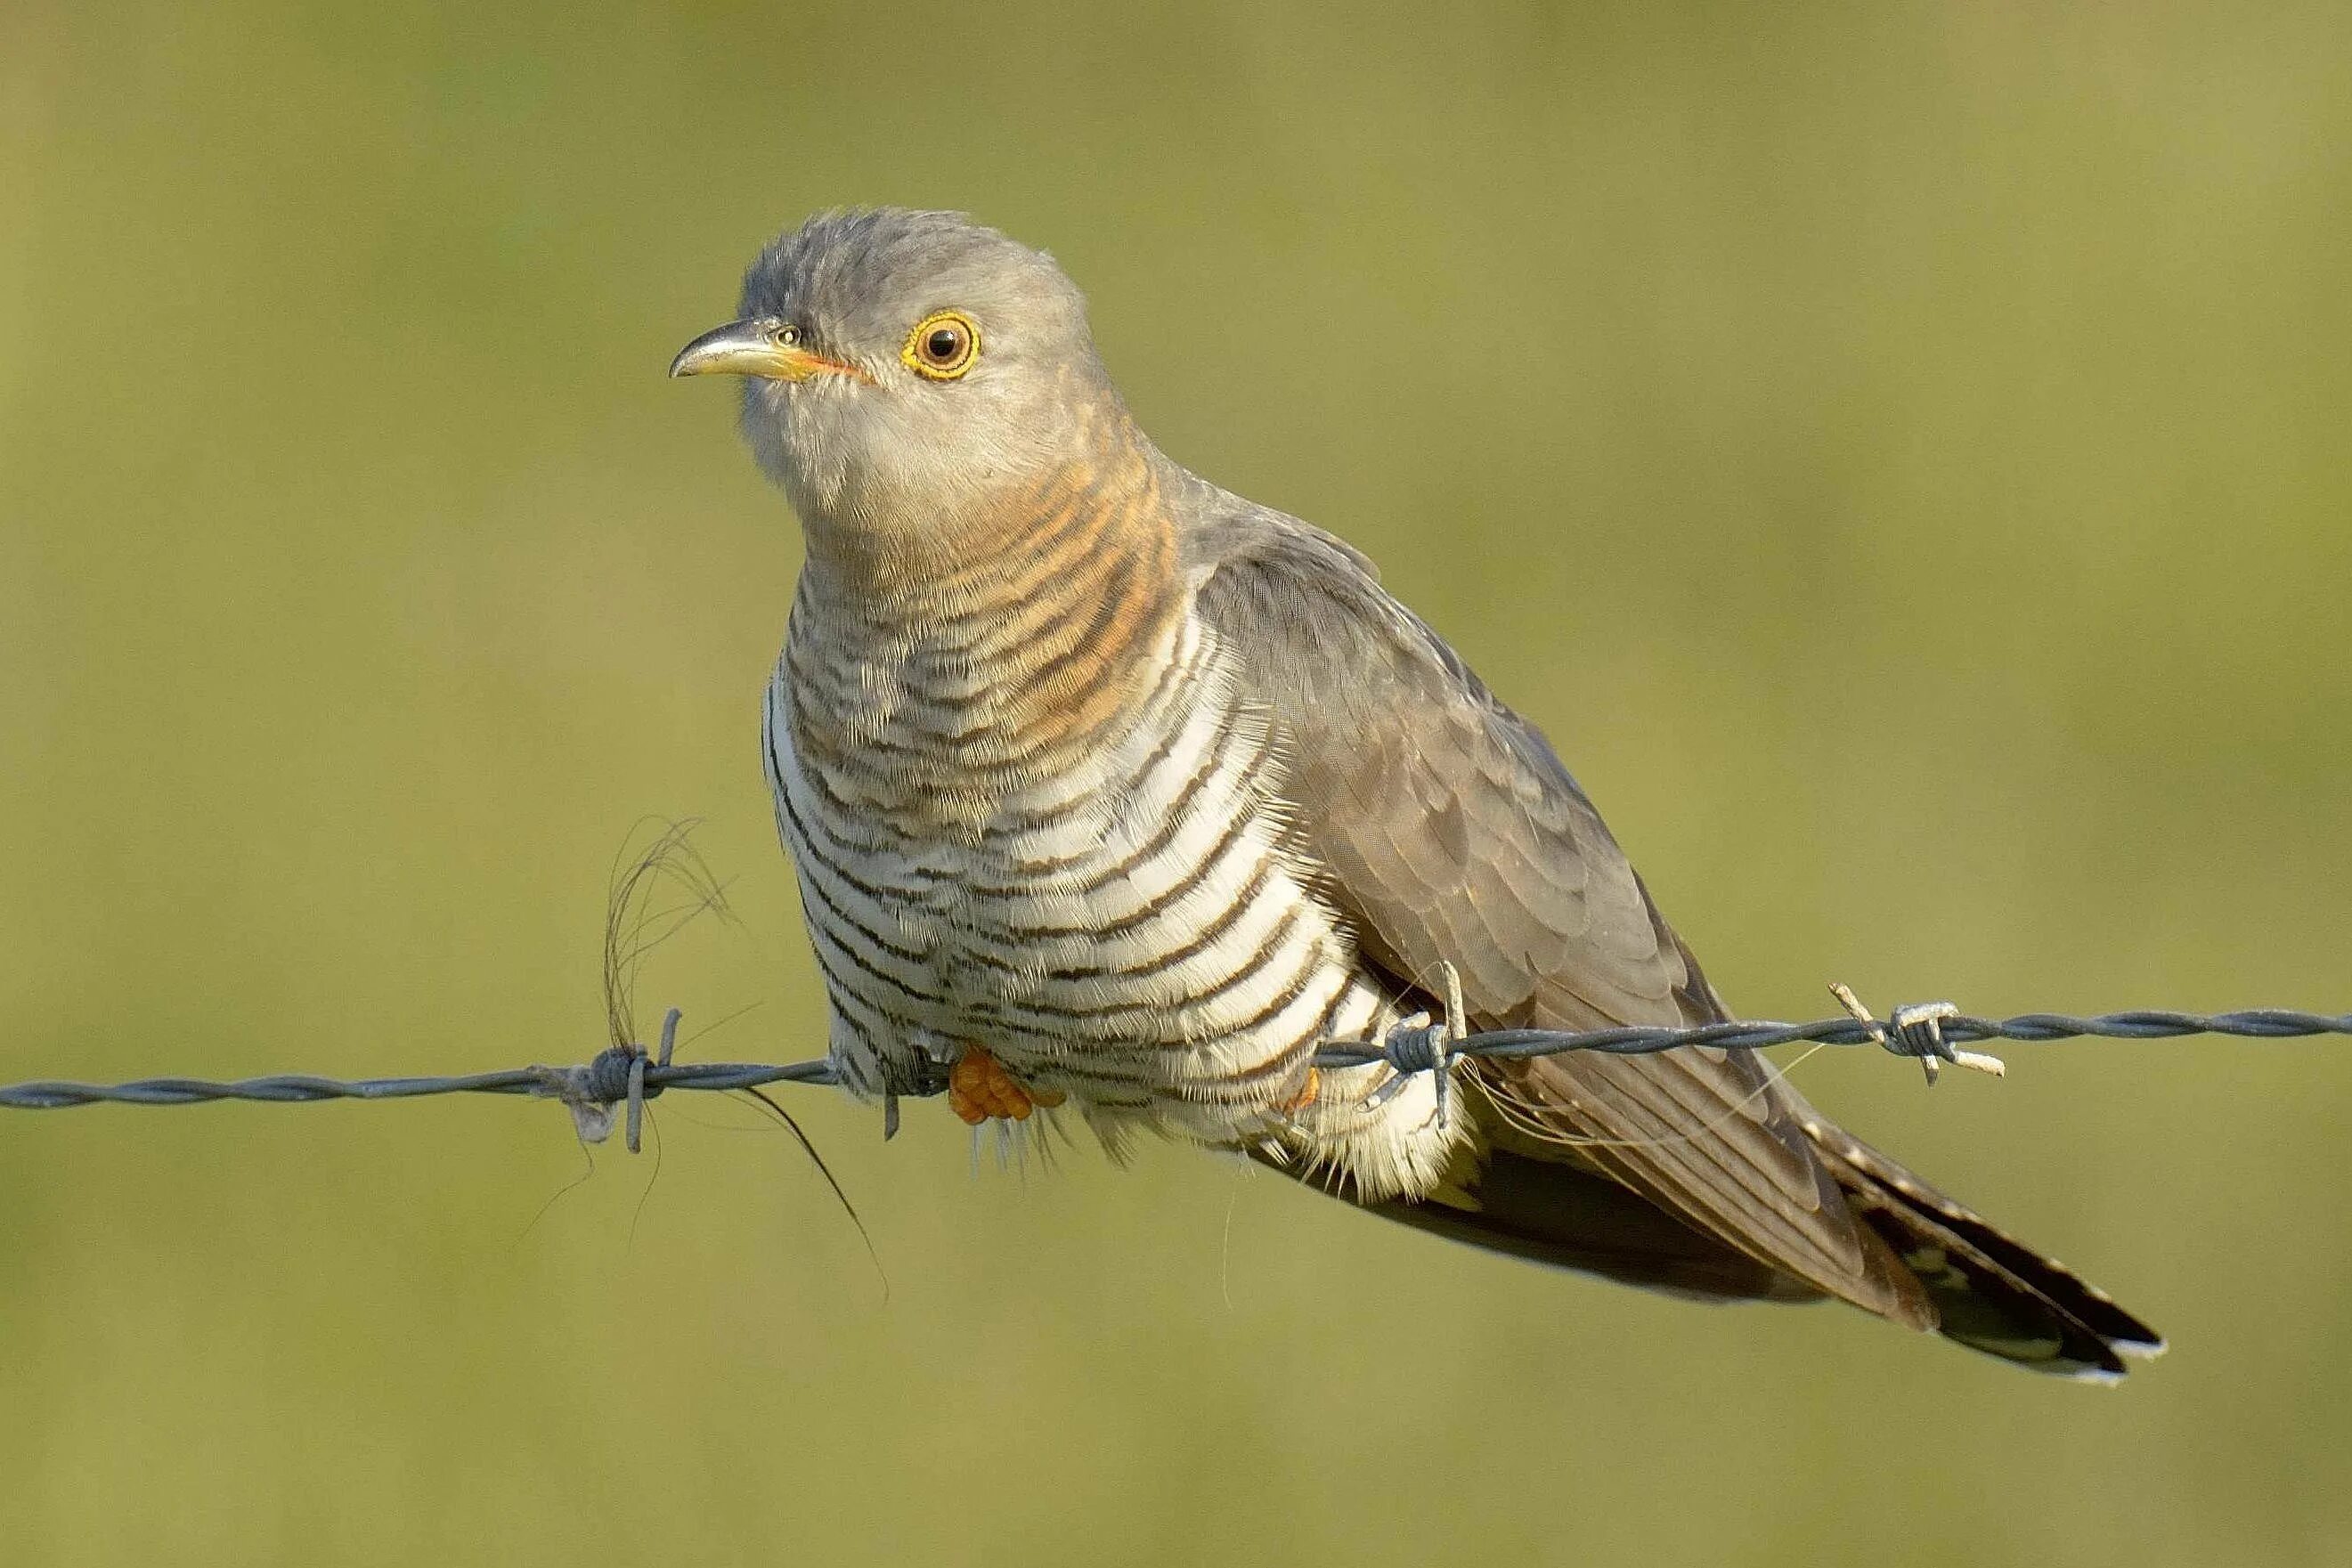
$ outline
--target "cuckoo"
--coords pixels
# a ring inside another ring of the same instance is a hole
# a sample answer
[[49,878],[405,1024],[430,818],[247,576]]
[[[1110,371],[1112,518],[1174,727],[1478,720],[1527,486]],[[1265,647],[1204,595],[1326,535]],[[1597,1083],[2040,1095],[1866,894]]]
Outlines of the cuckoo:
[[1374,1039],[1443,1009],[1452,974],[1468,1028],[1685,1025],[1730,1016],[1554,748],[1381,584],[1370,560],[1331,534],[1221,489],[1163,455],[1136,424],[1096,351],[1080,292],[1050,257],[958,214],[880,209],[824,213],[770,244],[746,273],[738,319],[688,343],[670,373],[741,376],[743,434],[802,524],[806,557],[763,712],[764,764],[830,1005],[829,1056],[852,1091],[877,1099],[944,1083],[956,1114],[975,1124],[1065,1104],[1113,1147],[1140,1129],[1244,1152],[1386,1217],[1497,1251],[1701,1300],[1843,1300],[1888,1320],[2045,1372],[2110,1378],[2162,1342],[2109,1297],[1825,1119],[1766,1061],[1745,1049],[1459,1061],[1443,1095],[1435,1074],[1313,1065],[1319,1042]]

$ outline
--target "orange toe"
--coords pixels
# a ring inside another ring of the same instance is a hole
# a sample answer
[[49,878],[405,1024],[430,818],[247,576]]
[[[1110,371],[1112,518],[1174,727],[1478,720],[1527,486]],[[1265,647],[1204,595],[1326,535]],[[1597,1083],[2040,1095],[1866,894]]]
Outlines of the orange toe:
[[950,1108],[967,1124],[976,1125],[992,1118],[1027,1121],[1036,1105],[1053,1106],[1062,1103],[1066,1096],[1055,1092],[1026,1090],[1012,1077],[989,1051],[975,1047],[966,1050],[950,1069],[949,1083]]

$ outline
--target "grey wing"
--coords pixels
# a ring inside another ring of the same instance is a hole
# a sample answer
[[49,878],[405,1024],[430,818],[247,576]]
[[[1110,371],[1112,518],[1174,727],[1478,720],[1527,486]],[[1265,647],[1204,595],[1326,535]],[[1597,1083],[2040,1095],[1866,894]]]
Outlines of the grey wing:
[[[1727,1015],[1687,948],[1668,926],[1598,814],[1541,735],[1494,698],[1437,635],[1383,591],[1368,561],[1328,534],[1203,486],[1190,542],[1200,612],[1241,659],[1250,698],[1270,710],[1290,757],[1286,793],[1365,957],[1397,981],[1429,993],[1443,960],[1456,966],[1475,1027],[1589,1028],[1717,1020]],[[1934,1320],[1915,1280],[1854,1217],[1799,1122],[1795,1100],[1751,1051],[1686,1049],[1636,1059],[1582,1054],[1475,1065],[1491,1093],[1488,1133],[1517,1153],[1592,1166],[1712,1237],[1817,1289],[1920,1327]]]

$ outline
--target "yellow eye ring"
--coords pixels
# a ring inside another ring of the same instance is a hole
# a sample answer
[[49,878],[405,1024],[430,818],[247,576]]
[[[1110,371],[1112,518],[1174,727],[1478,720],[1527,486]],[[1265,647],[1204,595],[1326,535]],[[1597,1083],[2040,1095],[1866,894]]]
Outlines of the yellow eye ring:
[[942,310],[930,313],[915,326],[901,350],[902,361],[918,374],[933,381],[953,381],[966,374],[980,355],[981,337],[977,323],[959,310]]

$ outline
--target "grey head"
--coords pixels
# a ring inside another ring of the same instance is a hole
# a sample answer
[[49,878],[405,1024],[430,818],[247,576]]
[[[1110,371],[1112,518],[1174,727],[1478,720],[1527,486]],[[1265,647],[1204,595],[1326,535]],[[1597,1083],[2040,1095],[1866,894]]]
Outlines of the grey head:
[[930,531],[1070,458],[1107,410],[1125,421],[1093,346],[1081,294],[1049,256],[957,214],[881,208],[824,212],[769,244],[745,274],[739,319],[695,340],[673,361],[672,376],[725,372],[744,376],[742,429],[761,467],[781,486],[810,531],[888,549],[912,532]]

